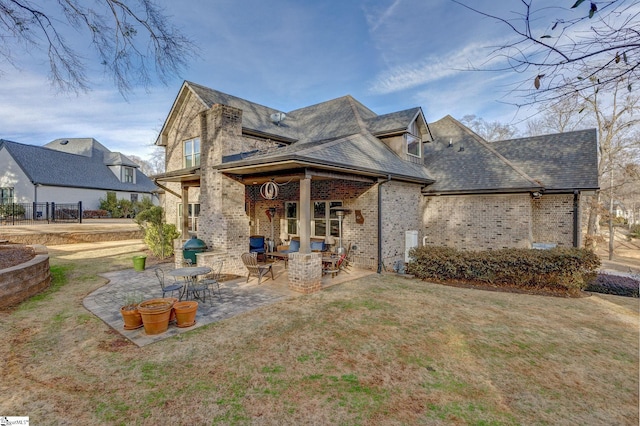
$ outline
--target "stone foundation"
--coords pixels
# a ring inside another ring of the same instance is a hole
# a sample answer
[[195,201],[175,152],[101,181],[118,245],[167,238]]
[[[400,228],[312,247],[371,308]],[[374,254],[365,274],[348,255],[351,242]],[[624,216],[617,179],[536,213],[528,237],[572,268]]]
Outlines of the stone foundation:
[[321,283],[322,269],[322,253],[310,253],[306,254],[297,252],[289,253],[288,268],[289,288],[293,290],[306,294],[320,291],[322,287]]

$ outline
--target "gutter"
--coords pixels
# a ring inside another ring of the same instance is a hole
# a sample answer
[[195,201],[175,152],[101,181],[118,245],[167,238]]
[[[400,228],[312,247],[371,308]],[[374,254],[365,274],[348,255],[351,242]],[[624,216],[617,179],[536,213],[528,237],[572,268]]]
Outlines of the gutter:
[[381,187],[382,185],[391,181],[391,175],[388,175],[386,181],[380,182],[378,184],[378,262],[377,273],[381,274],[383,268],[382,253],[382,204]]
[[580,192],[578,190],[574,190],[573,195],[573,247],[578,248],[579,246],[579,228],[578,230],[579,224],[579,196]]

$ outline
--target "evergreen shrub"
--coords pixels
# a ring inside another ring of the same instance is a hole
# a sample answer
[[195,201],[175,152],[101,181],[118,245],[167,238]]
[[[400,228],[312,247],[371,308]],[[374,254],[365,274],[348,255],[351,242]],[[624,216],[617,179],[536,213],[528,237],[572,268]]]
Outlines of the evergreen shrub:
[[481,251],[463,251],[448,247],[436,247],[424,246],[413,249],[410,254],[413,258],[408,267],[408,272],[424,280],[430,279],[448,282],[460,282],[498,287],[519,288],[528,292],[557,293],[568,295],[578,295],[595,277],[600,264],[598,256],[590,249],[566,248],[556,248],[547,250],[525,249],[504,249]]

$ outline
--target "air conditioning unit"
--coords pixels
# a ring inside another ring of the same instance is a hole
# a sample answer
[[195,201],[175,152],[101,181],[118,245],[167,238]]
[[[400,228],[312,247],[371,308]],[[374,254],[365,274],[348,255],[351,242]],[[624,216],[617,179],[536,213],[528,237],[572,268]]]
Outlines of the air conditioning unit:
[[405,262],[407,263],[412,259],[409,255],[409,251],[413,248],[418,246],[418,230],[410,230],[405,232]]

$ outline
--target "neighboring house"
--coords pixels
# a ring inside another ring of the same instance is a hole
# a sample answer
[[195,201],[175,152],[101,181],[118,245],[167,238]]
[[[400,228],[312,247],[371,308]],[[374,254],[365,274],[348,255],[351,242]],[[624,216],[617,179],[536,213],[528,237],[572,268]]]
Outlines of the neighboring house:
[[0,139],[0,179],[1,203],[42,203],[46,202],[65,203],[74,203],[83,202],[83,210],[98,209],[100,199],[106,198],[107,191],[115,192],[118,199],[140,200],[144,197],[150,197],[156,204],[158,189],[150,179],[138,170],[139,166],[120,153],[110,151],[96,140],[91,138],[56,139],[44,146],[37,146],[22,144]]
[[301,243],[300,252],[289,256],[289,279],[291,288],[305,292],[319,290],[321,255],[309,251],[310,238],[325,238],[329,243],[336,239],[340,226],[335,208],[349,209],[342,224],[344,246],[351,244],[351,261],[361,267],[381,270],[406,259],[408,249],[418,244],[446,245],[463,249],[485,249],[542,245],[577,246],[581,245],[581,217],[586,195],[598,189],[596,135],[594,130],[489,143],[449,116],[428,125],[420,107],[379,116],[349,95],[286,113],[189,82],[182,85],[155,144],[166,148],[166,173],[154,177],[165,191],[167,219],[182,228],[184,239],[191,230],[210,247],[209,260],[225,260],[225,272],[244,273],[240,255],[248,250],[250,235],[261,234],[280,243],[298,237]]

